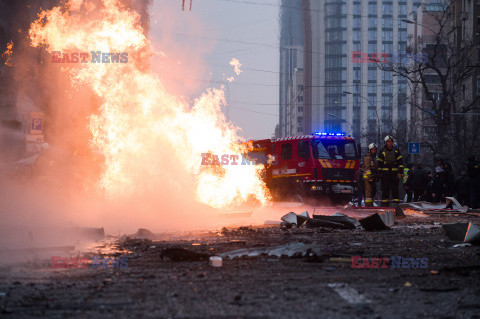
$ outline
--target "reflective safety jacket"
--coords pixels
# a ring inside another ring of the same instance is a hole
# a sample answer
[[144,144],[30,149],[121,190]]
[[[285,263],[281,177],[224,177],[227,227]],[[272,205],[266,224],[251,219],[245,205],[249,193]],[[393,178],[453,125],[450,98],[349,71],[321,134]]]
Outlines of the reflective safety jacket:
[[394,147],[389,149],[385,146],[380,152],[378,159],[378,164],[380,172],[383,174],[387,173],[398,174],[398,173],[403,174],[404,169],[403,162],[403,158],[399,150]]
[[377,161],[375,156],[372,156],[370,152],[368,154],[364,156],[363,161],[363,172],[364,170],[363,178],[366,179],[375,181],[377,179],[378,173],[378,166]]

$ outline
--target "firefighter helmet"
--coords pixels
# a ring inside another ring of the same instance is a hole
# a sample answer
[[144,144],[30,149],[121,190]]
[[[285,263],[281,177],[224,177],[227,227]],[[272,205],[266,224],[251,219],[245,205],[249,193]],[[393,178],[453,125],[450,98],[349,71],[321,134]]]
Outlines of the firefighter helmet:
[[384,139],[385,144],[386,144],[388,140],[392,140],[392,143],[394,141],[393,137],[389,135],[387,135]]
[[375,143],[371,143],[369,146],[369,150],[373,149],[377,149],[377,145]]

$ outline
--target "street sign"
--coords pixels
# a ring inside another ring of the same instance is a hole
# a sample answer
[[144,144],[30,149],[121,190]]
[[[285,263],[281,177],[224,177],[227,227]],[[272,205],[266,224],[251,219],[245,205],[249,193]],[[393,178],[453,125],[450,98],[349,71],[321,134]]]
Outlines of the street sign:
[[42,112],[31,112],[30,116],[31,120],[30,127],[30,134],[41,134],[43,133],[43,129],[45,114]]
[[408,143],[408,146],[409,154],[419,154],[420,152],[420,147],[419,143],[415,142],[411,143]]

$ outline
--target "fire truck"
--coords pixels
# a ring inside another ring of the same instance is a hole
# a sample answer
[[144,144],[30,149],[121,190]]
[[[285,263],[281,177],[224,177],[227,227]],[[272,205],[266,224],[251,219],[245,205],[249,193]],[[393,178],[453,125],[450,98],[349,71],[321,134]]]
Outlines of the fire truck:
[[356,191],[356,184],[355,179],[359,166],[360,151],[353,138],[342,133],[313,133],[315,134],[288,137],[272,140],[268,139],[251,141],[254,148],[247,154],[250,158],[258,163],[263,159],[269,159],[263,162],[265,169],[264,179],[275,200],[283,200],[305,202],[326,197],[335,203],[344,203],[350,201]]

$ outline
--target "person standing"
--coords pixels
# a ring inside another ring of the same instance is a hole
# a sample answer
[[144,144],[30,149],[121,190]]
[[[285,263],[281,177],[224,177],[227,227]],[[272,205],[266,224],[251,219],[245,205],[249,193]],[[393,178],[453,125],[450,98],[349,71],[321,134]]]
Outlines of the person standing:
[[468,160],[466,164],[467,168],[467,175],[469,179],[470,187],[470,200],[469,207],[475,209],[480,208],[480,164],[473,155],[468,158]]
[[461,171],[461,172],[459,177],[457,177],[455,186],[456,190],[456,198],[461,205],[464,206],[466,205],[469,206],[470,196],[470,181],[466,174],[465,170]]
[[363,166],[364,176],[363,174],[365,189],[365,207],[373,207],[373,204],[376,193],[376,182],[378,178],[378,165],[376,157],[377,151],[377,145],[372,142],[369,146],[368,154],[365,155],[363,159]]
[[441,202],[445,201],[445,197],[451,197],[455,195],[455,179],[452,165],[447,161],[439,154],[435,154],[434,158],[436,166],[435,168],[436,176],[437,188],[435,202]]
[[429,182],[428,173],[423,169],[423,165],[420,163],[418,163],[415,169],[409,172],[407,183],[413,193],[413,201],[416,202],[425,199],[427,188]]
[[407,196],[407,202],[412,202],[413,192],[412,188],[409,182],[409,175],[414,171],[413,167],[414,167],[413,163],[409,163],[405,169],[404,169],[403,183],[404,189]]
[[404,168],[403,163],[403,158],[399,150],[393,146],[394,141],[392,136],[386,136],[384,140],[385,144],[378,157],[378,164],[381,175],[382,201],[382,206],[387,207],[389,206],[389,201],[390,193],[391,191],[393,205],[398,207],[399,199],[399,181],[403,176],[403,172]]

